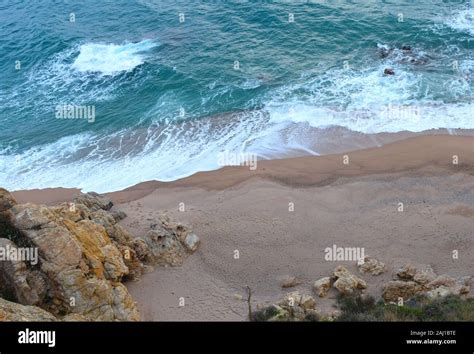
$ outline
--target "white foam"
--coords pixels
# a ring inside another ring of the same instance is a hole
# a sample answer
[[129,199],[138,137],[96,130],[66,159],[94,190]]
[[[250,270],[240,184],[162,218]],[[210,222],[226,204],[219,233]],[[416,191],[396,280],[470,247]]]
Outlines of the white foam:
[[450,27],[458,31],[470,33],[472,35],[474,35],[474,8],[468,8],[457,12],[446,21],[446,24]]
[[[185,129],[179,124],[172,124],[163,129],[150,129],[142,134],[147,136],[144,144],[142,140],[137,139],[136,151],[131,155],[121,150],[121,142],[118,148],[116,144],[127,131],[100,137],[89,134],[84,134],[62,138],[54,143],[33,148],[18,155],[0,155],[0,177],[0,185],[12,190],[33,188],[62,187],[81,188],[86,191],[108,192],[122,189],[147,180],[159,179],[165,181],[185,177],[197,172],[211,170],[219,168],[218,157],[220,152],[227,151],[240,153],[248,150],[247,145],[252,139],[253,135],[263,130],[266,122],[262,118],[262,112],[247,112],[244,117],[233,119],[227,124],[215,129],[213,121],[205,120],[187,124]],[[80,157],[78,151],[88,151]]]
[[144,40],[137,43],[125,43],[120,45],[114,44],[87,43],[80,46],[80,53],[72,65],[72,68],[81,72],[97,72],[106,75],[113,75],[119,72],[129,71],[145,62],[145,57],[144,53],[157,45],[152,40]]
[[[2,106],[15,108],[19,111],[34,106],[38,109],[42,107],[49,112],[52,106],[57,104],[58,97],[62,96],[64,102],[80,104],[84,102],[99,101],[105,101],[114,98],[116,90],[123,84],[129,84],[129,81],[116,76],[120,73],[131,70],[145,62],[146,58],[145,52],[158,44],[150,40],[143,40],[136,43],[125,43],[121,45],[109,44],[86,43],[81,45],[76,45],[55,54],[45,61],[33,66],[27,74],[27,80],[23,83],[4,92],[0,92]],[[140,84],[139,80],[136,85]]]
[[[423,84],[426,79],[421,72],[410,72],[402,65],[396,64],[397,56],[391,60],[378,66],[360,71],[345,70],[336,68],[298,83],[285,86],[272,93],[266,104],[266,108],[270,114],[270,122],[276,124],[285,122],[306,123],[315,128],[324,128],[332,126],[341,126],[357,132],[366,133],[394,132],[405,131],[419,132],[432,129],[444,128],[474,129],[474,123],[472,119],[473,107],[471,100],[472,90],[467,80],[461,76],[456,80],[446,80],[440,84],[455,98],[467,98],[461,103],[440,103],[430,96],[434,94]],[[383,71],[387,65],[395,69],[395,76],[384,76]],[[470,62],[462,62],[462,70],[467,70]]]

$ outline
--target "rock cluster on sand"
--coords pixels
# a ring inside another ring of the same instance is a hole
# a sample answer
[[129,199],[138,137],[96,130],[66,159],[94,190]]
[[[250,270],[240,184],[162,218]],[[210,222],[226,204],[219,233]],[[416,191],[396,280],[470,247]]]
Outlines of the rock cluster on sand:
[[160,215],[160,224],[153,224],[151,229],[144,236],[135,238],[132,242],[132,246],[137,253],[138,258],[142,261],[146,263],[176,266],[181,265],[187,254],[192,253],[196,251],[200,243],[198,236],[194,234],[190,228],[182,224],[172,222],[166,215]]
[[359,272],[362,273],[368,273],[375,276],[383,273],[386,271],[386,267],[384,263],[374,258],[369,257],[365,257],[363,261],[359,265],[358,263]]
[[359,278],[351,273],[343,266],[339,265],[334,272],[334,278],[336,279],[333,285],[340,293],[345,295],[353,293],[358,290],[362,290],[367,288],[367,283],[363,280]]
[[470,286],[467,279],[459,280],[446,275],[436,275],[430,266],[427,265],[416,267],[410,263],[401,267],[395,274],[396,279],[385,284],[383,288],[382,296],[385,301],[390,302],[395,302],[402,298],[406,300],[418,295],[424,295],[432,299],[449,295],[467,295],[470,291]]
[[[415,266],[408,264],[398,269],[395,274],[395,280],[390,281],[383,286],[382,298],[387,302],[398,302],[400,298],[407,300],[416,295],[424,295],[430,299],[434,299],[450,295],[467,296],[470,291],[471,277],[464,277],[460,279],[455,279],[446,275],[436,275],[430,266]],[[314,298],[308,295],[302,295],[298,292],[293,292],[288,294],[280,301],[274,304],[260,308],[254,320],[259,321],[293,321],[316,320],[321,319],[331,321],[336,319],[340,314],[340,310],[334,310],[328,313],[322,313],[316,307],[316,302]],[[366,290],[368,286],[364,280],[354,275],[344,265],[338,265],[331,276],[327,276],[315,281],[312,287],[314,293],[321,298],[325,298],[333,287],[342,297],[350,297],[355,296],[363,299],[368,296]],[[366,257],[363,262],[358,263],[359,272],[376,276],[386,272],[387,268],[384,263],[374,258]],[[288,276],[282,284],[288,284],[292,285],[296,278]]]
[[[114,204],[108,199],[94,193],[80,195],[71,203],[65,203],[51,207],[30,203],[18,204],[8,191],[0,188],[0,247],[11,249],[29,248],[38,250],[38,264],[21,260],[0,261],[0,296],[16,303],[1,300],[0,305],[0,319],[11,320],[34,318],[38,320],[60,319],[69,320],[113,320],[134,321],[140,318],[135,304],[122,281],[139,277],[144,271],[145,264],[179,264],[188,252],[195,251],[200,240],[188,229],[179,224],[173,224],[168,220],[161,222],[158,229],[140,239],[135,238],[117,223],[126,216],[123,212],[110,210]],[[44,314],[41,309],[47,311],[52,317]]]
[[316,301],[312,296],[303,294],[303,295],[296,291],[287,294],[278,304],[273,304],[261,310],[266,314],[270,314],[261,320],[270,321],[295,321],[312,320],[318,317],[319,312],[316,308]]
[[349,272],[346,267],[342,265],[338,265],[335,269],[332,277],[324,277],[316,281],[313,285],[313,291],[320,297],[326,297],[332,285],[340,294],[347,295],[362,291],[367,288],[367,283],[362,279]]

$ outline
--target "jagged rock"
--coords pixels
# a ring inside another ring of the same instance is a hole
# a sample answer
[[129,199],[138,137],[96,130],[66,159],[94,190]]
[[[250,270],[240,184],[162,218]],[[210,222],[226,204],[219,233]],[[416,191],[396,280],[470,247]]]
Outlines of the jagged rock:
[[[40,256],[38,265],[31,269],[25,268],[20,264],[10,265],[15,267],[20,284],[10,284],[8,289],[14,300],[25,304],[36,303],[53,314],[65,314],[76,313],[95,320],[139,320],[138,311],[128,292],[118,281],[130,273],[122,253],[111,239],[97,216],[96,222],[88,217],[100,208],[109,208],[110,204],[103,197],[90,195],[77,199],[73,205],[65,204],[55,207],[48,207],[31,203],[15,204],[0,214],[0,221],[13,233],[12,240],[20,247],[29,246],[37,248]],[[38,295],[30,299],[25,298],[26,284],[33,289],[30,296]],[[115,220],[102,214],[102,219],[107,225]],[[4,201],[9,199],[3,195]],[[3,271],[4,277],[7,272]]]
[[151,263],[154,261],[154,257],[152,252],[148,245],[147,244],[144,239],[137,237],[131,241],[131,246],[136,254],[139,260],[140,260],[145,263]]
[[345,294],[352,294],[354,291],[359,290],[366,289],[367,285],[365,281],[350,273],[344,266],[340,265],[336,267],[334,273],[334,277],[336,279],[333,285],[340,293]]
[[443,297],[449,295],[464,295],[469,294],[470,290],[470,286],[463,281],[459,281],[453,278],[446,275],[440,275],[435,279],[427,284],[426,287],[431,290],[427,292],[427,296],[432,298],[437,297]]
[[432,281],[427,284],[427,287],[433,289],[437,287],[442,286],[451,287],[456,285],[457,283],[456,279],[453,278],[446,275],[442,275],[435,277]]
[[88,192],[90,193],[82,194],[74,198],[74,202],[85,205],[89,210],[94,211],[101,210],[99,209],[106,210],[110,210],[113,205],[112,201],[106,197],[93,192]]
[[437,277],[430,265],[425,265],[415,266],[411,264],[407,264],[398,269],[396,275],[399,279],[406,280],[412,280],[418,283],[423,285],[428,283],[432,281]]
[[312,296],[303,294],[302,296],[299,292],[295,291],[295,292],[288,293],[278,304],[280,306],[284,308],[293,307],[300,307],[305,310],[308,309],[314,309],[316,304],[315,300]]
[[358,265],[360,274],[361,273],[369,273],[375,276],[375,275],[379,275],[385,272],[386,271],[386,267],[384,263],[374,258],[369,257],[365,257],[362,263]]
[[129,274],[129,270],[124,261],[122,253],[112,244],[106,244],[101,250],[104,257],[104,261],[103,261],[105,276],[108,280],[109,279],[116,281],[120,281],[122,277]]
[[458,280],[446,275],[436,275],[430,265],[421,265],[417,267],[410,264],[402,266],[395,274],[401,280],[391,281],[384,286],[382,295],[385,301],[395,301],[400,297],[407,299],[416,295],[425,295],[430,298],[443,297],[449,295],[456,295],[460,296],[468,294],[470,290],[469,284],[462,280]]
[[284,288],[288,288],[296,286],[302,283],[301,280],[296,277],[292,276],[286,276],[281,282],[281,287]]
[[135,250],[131,248],[131,243],[130,246],[126,246],[119,244],[117,247],[123,256],[124,263],[128,269],[128,274],[124,277],[128,280],[134,280],[138,279],[141,275],[147,271],[145,266],[140,260]]
[[116,222],[117,222],[126,218],[127,216],[128,215],[124,212],[120,210],[112,210],[109,212]]
[[142,238],[150,252],[146,254],[152,263],[172,265],[172,266],[181,265],[185,256],[185,250],[178,238],[171,232],[163,228],[158,228],[150,231]]
[[160,224],[151,224],[151,231],[157,231],[161,233],[167,231],[175,236],[176,238],[188,252],[192,253],[196,251],[200,244],[200,240],[198,236],[192,232],[191,228],[188,226],[178,222],[172,222],[168,216],[164,214],[159,216],[159,220]]
[[420,285],[413,281],[406,281],[397,280],[393,281],[390,281],[383,286],[382,296],[385,301],[398,301],[400,297],[406,300],[422,292],[423,288]]
[[435,280],[436,279],[436,275],[432,269],[431,266],[427,266],[425,269],[419,270],[416,273],[413,278],[413,281],[417,282],[419,284],[424,285],[429,283]]
[[308,295],[302,295],[299,305],[299,306],[305,310],[314,310],[316,306],[316,302],[314,298],[312,296]]
[[2,188],[0,188],[0,212],[3,212],[9,209],[13,206],[17,204],[17,203],[13,196],[6,190]]
[[0,295],[5,294],[10,298],[23,304],[35,304],[48,311],[53,315],[60,316],[65,320],[132,321],[139,320],[139,313],[125,286],[119,282],[125,279],[137,279],[144,271],[150,271],[151,266],[143,263],[177,265],[181,264],[186,254],[194,252],[199,244],[199,239],[187,226],[172,222],[166,217],[160,218],[161,224],[141,238],[135,238],[117,222],[126,216],[124,212],[110,210],[113,204],[108,198],[94,193],[83,194],[74,199],[74,203],[63,203],[53,207],[31,203],[17,204],[13,197],[4,189],[0,189],[0,245],[7,244],[13,247],[32,247],[38,250],[39,260],[38,265],[30,266],[21,261],[0,262]]
[[[39,303],[45,295],[45,287],[44,280],[42,283],[37,273],[30,272],[27,268],[26,264],[21,260],[14,260],[5,261],[0,259],[0,294],[12,296],[20,302],[27,305],[34,305]],[[18,249],[14,243],[8,239],[0,238],[0,248],[3,250],[14,250]]]
[[313,287],[313,291],[320,297],[325,297],[329,291],[331,287],[331,278],[329,277],[324,277],[314,282]]
[[414,265],[410,264],[407,264],[403,266],[396,272],[397,277],[403,280],[413,280],[414,277],[418,270]]
[[56,317],[44,310],[38,307],[34,306],[27,306],[5,300],[0,297],[0,322],[5,321],[21,322],[52,321],[57,321]]
[[301,294],[297,291],[286,294],[285,297],[277,304],[284,308],[292,307],[295,306],[299,306],[300,303],[302,298]]

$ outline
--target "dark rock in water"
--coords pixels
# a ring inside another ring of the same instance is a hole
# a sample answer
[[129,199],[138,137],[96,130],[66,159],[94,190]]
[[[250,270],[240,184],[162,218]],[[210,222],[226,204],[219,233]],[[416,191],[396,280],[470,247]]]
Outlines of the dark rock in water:
[[412,64],[417,65],[422,65],[427,64],[428,60],[429,59],[425,58],[421,57],[423,58],[411,58],[409,62]]
[[394,70],[390,68],[386,68],[384,71],[384,75],[395,75],[395,74]]
[[388,48],[383,47],[379,48],[379,57],[381,58],[385,58],[389,56],[393,51],[393,49],[392,48]]
[[413,49],[409,46],[403,46],[400,48],[404,51],[410,51]]

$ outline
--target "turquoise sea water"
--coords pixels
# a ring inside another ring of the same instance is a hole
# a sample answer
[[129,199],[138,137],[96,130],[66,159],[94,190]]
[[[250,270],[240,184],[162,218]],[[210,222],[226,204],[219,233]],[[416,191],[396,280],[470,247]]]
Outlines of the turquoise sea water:
[[[338,1],[163,1],[153,0],[104,1],[2,0],[0,6],[0,185],[12,189],[55,187],[77,187],[101,192],[119,189],[150,179],[171,180],[199,171],[219,168],[217,154],[222,151],[255,153],[264,158],[277,157],[288,149],[315,154],[298,137],[281,134],[290,126],[322,128],[340,126],[362,133],[417,131],[440,128],[474,128],[473,102],[474,92],[474,4],[469,1]],[[95,119],[57,119],[57,107],[66,105],[94,107]],[[396,76],[383,76],[386,67],[394,68]],[[397,114],[385,114],[389,106]]]

